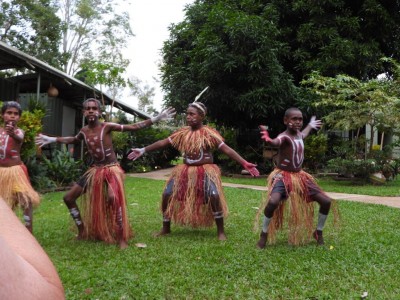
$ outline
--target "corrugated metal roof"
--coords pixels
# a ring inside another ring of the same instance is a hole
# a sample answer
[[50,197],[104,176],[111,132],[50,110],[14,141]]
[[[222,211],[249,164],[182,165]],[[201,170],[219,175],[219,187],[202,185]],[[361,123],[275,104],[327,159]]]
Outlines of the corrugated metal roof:
[[[37,59],[36,58],[25,53],[0,41],[0,70],[25,68],[33,71],[37,74],[46,75],[49,77],[47,81],[52,82],[52,80],[58,80],[58,84],[61,85],[61,82],[71,89],[76,89],[85,91],[85,94],[96,95],[103,95],[106,103],[110,105],[114,101],[111,97],[95,88],[90,86],[83,82],[65,73],[58,69],[51,66],[44,62]],[[144,112],[138,110],[129,105],[115,99],[114,106],[123,111],[144,119],[150,118],[151,116]],[[19,80],[23,81],[24,74],[23,76],[15,78],[20,78]],[[79,98],[83,101],[84,97]]]

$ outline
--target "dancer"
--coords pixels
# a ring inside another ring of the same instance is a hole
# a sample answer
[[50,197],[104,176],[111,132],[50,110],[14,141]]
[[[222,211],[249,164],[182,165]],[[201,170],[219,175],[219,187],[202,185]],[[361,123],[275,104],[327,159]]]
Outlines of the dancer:
[[33,206],[39,205],[40,199],[38,193],[32,187],[28,176],[28,172],[26,167],[22,161],[20,155],[21,148],[24,138],[24,131],[16,126],[20,119],[22,112],[20,104],[14,101],[8,102],[4,102],[1,110],[4,123],[4,127],[0,127],[0,195],[13,210],[20,206],[23,210],[23,218],[27,229],[32,233],[33,229]]
[[[270,138],[265,126],[260,126],[262,137],[268,145],[280,148],[279,149],[275,170],[268,176],[268,197],[263,205],[264,209],[264,216],[261,235],[256,247],[264,249],[267,241],[274,242],[275,238],[276,230],[281,229],[283,224],[285,214],[284,209],[287,201],[289,211],[288,215],[289,237],[289,243],[296,245],[306,242],[312,234],[316,240],[318,245],[324,245],[323,230],[326,220],[331,207],[332,199],[323,192],[310,174],[302,170],[302,166],[304,155],[304,148],[303,139],[307,137],[312,129],[319,129],[322,125],[321,121],[312,117],[310,123],[301,131],[303,124],[303,116],[301,111],[297,108],[289,108],[285,113],[283,122],[288,128],[274,139]],[[316,201],[320,206],[316,230],[313,233],[313,225],[314,211],[312,201]],[[257,225],[260,212],[263,210],[261,208],[257,217]]]
[[206,107],[200,102],[194,102],[188,105],[186,120],[188,125],[177,130],[169,137],[142,148],[133,149],[128,158],[134,160],[145,153],[163,148],[171,145],[182,153],[184,164],[176,166],[166,184],[162,197],[163,228],[158,235],[165,235],[170,233],[171,220],[182,225],[190,225],[194,227],[210,227],[215,220],[217,228],[217,235],[219,240],[226,240],[224,229],[224,219],[227,215],[228,210],[222,187],[220,169],[213,162],[212,150],[218,149],[243,166],[253,176],[259,175],[256,165],[246,161],[235,151],[223,142],[223,138],[217,131],[203,124],[207,111]]
[[[64,196],[64,200],[78,229],[78,239],[90,239],[101,240],[108,243],[118,243],[121,249],[126,248],[128,239],[133,235],[130,227],[126,209],[126,202],[123,182],[124,178],[124,172],[118,163],[112,142],[112,131],[135,131],[149,126],[160,121],[172,118],[175,114],[175,110],[171,108],[167,109],[157,116],[147,120],[130,125],[122,125],[114,123],[100,121],[101,109],[100,102],[96,99],[90,98],[83,102],[84,115],[89,125],[82,128],[76,136],[66,137],[51,137],[40,134],[36,139],[36,143],[41,147],[47,144],[55,142],[67,144],[85,141],[89,153],[93,161],[92,166],[72,187]],[[84,193],[86,197],[82,203],[82,217],[75,200]]]

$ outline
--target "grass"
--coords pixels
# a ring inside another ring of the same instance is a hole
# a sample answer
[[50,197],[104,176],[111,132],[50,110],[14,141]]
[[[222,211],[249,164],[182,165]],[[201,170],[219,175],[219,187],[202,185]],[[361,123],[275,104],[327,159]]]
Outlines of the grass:
[[[313,241],[306,245],[297,247],[289,246],[284,231],[278,237],[277,243],[260,252],[255,246],[258,236],[252,229],[256,209],[265,193],[248,189],[225,188],[231,214],[226,221],[227,241],[221,242],[217,240],[215,227],[207,229],[194,229],[172,226],[172,233],[169,237],[155,238],[151,234],[161,228],[161,215],[159,211],[160,196],[165,182],[154,180],[127,177],[126,189],[130,219],[135,234],[128,249],[121,251],[114,245],[107,245],[101,242],[75,241],[74,236],[74,226],[62,199],[63,192],[45,194],[41,204],[35,211],[34,234],[54,262],[64,285],[67,299],[360,299],[363,292],[368,292],[368,299],[399,299],[400,287],[398,283],[400,252],[399,210],[384,206],[343,201],[339,202],[342,219],[341,227],[335,230],[328,218],[325,232],[326,246],[317,247]],[[135,243],[146,243],[146,248],[135,247]]]
[[[354,194],[358,194],[376,196],[400,196],[400,175],[395,180],[386,182],[385,184],[380,186],[376,185],[356,183],[351,181],[339,181],[334,179],[330,177],[322,177],[317,179],[317,181],[323,190],[327,192],[343,193]],[[253,185],[266,186],[266,178],[253,178],[251,177],[245,178],[223,177],[223,182],[224,182]]]

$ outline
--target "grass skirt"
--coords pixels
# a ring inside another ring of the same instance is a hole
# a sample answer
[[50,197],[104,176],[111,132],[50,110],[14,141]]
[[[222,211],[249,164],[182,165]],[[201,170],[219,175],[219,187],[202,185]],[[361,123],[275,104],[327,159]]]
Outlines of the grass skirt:
[[32,188],[28,175],[27,169],[24,164],[14,166],[10,167],[0,167],[0,195],[11,208],[14,209],[17,207],[24,209],[29,207],[29,203],[36,207],[40,202],[40,197],[38,193]]
[[211,201],[205,197],[205,191],[204,187],[206,178],[211,182],[215,184],[220,199],[219,208],[225,218],[228,214],[228,210],[222,187],[221,176],[220,170],[216,164],[207,164],[200,166],[190,166],[183,164],[175,167],[168,181],[174,180],[173,191],[165,214],[174,222],[181,225],[189,225],[193,227],[211,227],[214,222],[214,217],[212,213]]
[[[279,173],[283,176],[283,180],[288,198],[288,199],[279,203],[278,207],[275,211],[268,229],[268,242],[271,244],[275,242],[277,230],[281,230],[286,220],[288,228],[288,244],[295,245],[303,244],[310,241],[314,228],[314,203],[307,193],[307,187],[310,182],[317,185],[313,176],[304,171],[296,172],[291,172],[283,171],[279,169],[275,169],[268,177],[268,195],[261,205],[256,218],[256,224],[258,224],[260,215],[264,210],[270,198],[270,194],[274,186],[274,177]],[[336,201],[332,200],[331,207],[334,217],[335,222],[338,216]]]
[[[87,177],[87,185],[84,187],[86,192],[83,196],[81,210],[85,231],[84,236],[88,239],[100,240],[109,243],[116,243],[118,240],[118,234],[121,230],[117,223],[117,215],[119,211],[122,218],[122,227],[121,238],[127,241],[132,235],[132,231],[130,227],[127,212],[125,195],[123,182],[124,180],[124,172],[119,165],[114,164],[112,165],[91,167],[85,174]],[[113,190],[114,198],[114,202],[108,202],[108,189]]]

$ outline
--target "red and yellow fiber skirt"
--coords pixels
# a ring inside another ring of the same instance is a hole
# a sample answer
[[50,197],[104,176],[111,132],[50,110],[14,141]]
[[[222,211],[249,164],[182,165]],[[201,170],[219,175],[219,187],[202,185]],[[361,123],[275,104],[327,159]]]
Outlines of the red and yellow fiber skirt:
[[[274,188],[275,176],[281,176],[288,196],[286,200],[280,202],[273,216],[268,228],[268,243],[273,244],[276,239],[276,234],[278,230],[282,229],[286,220],[288,229],[288,244],[295,245],[304,244],[310,241],[313,232],[315,228],[314,221],[314,203],[307,192],[307,188],[312,184],[318,186],[313,176],[302,170],[298,172],[290,172],[276,169],[272,171],[267,180],[268,188],[268,193],[266,198],[261,205],[257,215],[256,222],[258,224],[260,214],[263,212],[270,198],[271,192]],[[338,218],[338,211],[336,203],[332,198],[331,209],[334,216],[334,222],[336,225]]]
[[[83,197],[81,213],[85,231],[84,235],[86,239],[100,240],[109,243],[116,243],[118,240],[119,228],[117,222],[117,214],[119,209],[122,220],[122,227],[121,238],[126,241],[133,235],[128,219],[125,194],[123,181],[125,176],[124,172],[118,164],[113,164],[104,166],[92,166],[85,174],[87,177],[87,183],[85,187],[85,193]],[[114,196],[114,200],[111,204],[108,200],[108,194],[110,188]]]
[[199,166],[191,166],[183,164],[175,167],[167,183],[174,179],[173,190],[166,212],[167,217],[177,224],[184,225],[189,225],[193,227],[209,227],[213,225],[214,221],[211,205],[211,201],[207,201],[205,194],[205,183],[207,177],[210,182],[214,183],[220,199],[219,206],[219,211],[222,212],[223,217],[227,217],[228,211],[227,205],[222,187],[220,168],[214,164],[207,164]]

